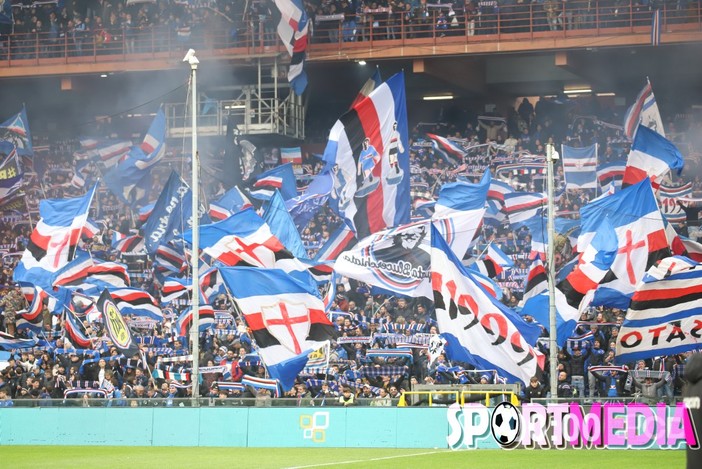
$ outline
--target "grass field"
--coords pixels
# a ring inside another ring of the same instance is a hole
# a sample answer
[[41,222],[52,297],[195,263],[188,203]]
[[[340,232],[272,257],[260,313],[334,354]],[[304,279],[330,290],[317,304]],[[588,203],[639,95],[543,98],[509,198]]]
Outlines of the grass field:
[[685,451],[555,450],[516,450],[512,451],[492,450],[461,451],[402,449],[333,449],[273,448],[96,447],[92,446],[0,446],[0,468],[89,468],[93,467],[108,468],[154,467],[170,469],[181,468],[213,468],[243,466],[255,469],[335,467],[354,468],[442,468],[465,467],[509,469],[552,468],[605,468],[668,469],[685,467]]

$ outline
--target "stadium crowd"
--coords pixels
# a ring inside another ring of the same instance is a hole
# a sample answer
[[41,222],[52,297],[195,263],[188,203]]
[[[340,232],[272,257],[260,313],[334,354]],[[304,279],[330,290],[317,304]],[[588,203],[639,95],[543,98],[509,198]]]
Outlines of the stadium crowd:
[[[284,405],[396,405],[402,393],[420,384],[499,383],[499,376],[489,370],[475,370],[467,364],[451,363],[443,356],[430,363],[426,349],[431,335],[437,333],[431,301],[372,293],[369,286],[351,279],[340,278],[330,315],[340,336],[318,360],[312,359],[292,390],[281,395]],[[410,144],[411,191],[415,216],[421,216],[420,203],[436,197],[442,185],[461,177],[477,181],[486,169],[517,188],[540,191],[546,178],[542,171],[501,170],[502,165],[543,157],[547,140],[579,147],[599,143],[601,161],[626,160],[630,144],[617,126],[607,124],[621,118],[610,108],[598,106],[595,99],[575,101],[559,98],[542,98],[532,104],[526,97],[502,115],[468,115],[456,121],[437,124],[415,123]],[[106,397],[108,405],[177,405],[177,398],[190,396],[188,342],[174,331],[175,319],[188,302],[185,296],[163,305],[164,320],[159,323],[134,322],[131,326],[143,353],[127,358],[101,340],[103,326],[84,317],[84,327],[95,348],[78,350],[70,344],[63,318],[44,309],[44,345],[14,352],[0,373],[0,405],[56,405],[66,397],[83,397],[83,405],[91,405],[90,397]],[[647,402],[672,401],[680,392],[684,368],[682,356],[670,356],[613,369],[616,336],[626,311],[600,307],[584,312],[575,335],[558,354],[558,390],[547,389],[548,375],[534,377],[521,396],[527,401],[554,393],[561,397],[621,398],[639,393]],[[34,170],[27,173],[25,206],[0,217],[0,249],[3,253],[0,300],[2,311],[0,331],[16,335],[16,313],[28,307],[20,290],[12,282],[12,271],[24,249],[36,218],[39,199],[78,196],[85,190],[74,182],[75,155],[81,152],[79,141],[54,141],[36,151]],[[215,326],[200,336],[202,394],[213,405],[272,405],[278,390],[255,384],[255,379],[266,379],[266,370],[256,354],[247,328],[234,313],[229,299],[222,294],[214,300]],[[95,257],[127,263],[132,285],[162,298],[161,286],[153,273],[153,259],[143,255],[112,250],[112,232],[128,233],[138,229],[139,220],[108,189],[100,188],[94,215],[102,230],[92,239],[85,239],[83,247]],[[519,308],[532,250],[527,229],[511,230],[507,223],[485,223],[471,255],[478,256],[492,241],[514,260],[515,266],[498,277],[505,304]],[[702,192],[702,181],[695,175],[695,149],[702,122],[682,114],[666,122],[668,132],[691,163],[683,176],[692,182],[694,194]],[[342,221],[325,205],[300,233],[311,259]],[[449,162],[426,143],[426,132],[447,136],[467,150],[463,161]],[[578,209],[601,192],[592,190],[565,191],[558,201],[559,216],[578,217]],[[152,196],[157,197],[172,167],[185,159],[173,152],[154,172]],[[557,265],[563,265],[575,255],[567,235],[560,235],[557,244]],[[208,200],[215,200],[225,188],[211,179],[203,184]],[[302,164],[308,178],[323,166],[309,157]],[[99,166],[89,165],[88,176],[99,176]],[[563,186],[562,168],[558,169],[557,186]],[[26,224],[25,213],[33,213],[34,220]],[[382,354],[389,349],[405,351],[397,354]],[[684,231],[691,227],[684,223],[677,227]],[[538,345],[546,352],[546,341]]]
[[[199,48],[244,46],[263,41],[270,45],[277,40],[275,31],[279,16],[273,0],[254,0],[247,2],[220,0],[177,1],[76,0],[64,2],[16,3],[13,7],[13,24],[0,25],[0,53],[9,58],[16,59],[103,54],[126,54],[169,50],[197,44]],[[669,24],[699,21],[699,2],[684,0],[651,1],[647,0],[571,0],[460,0],[456,2],[416,0],[308,0],[303,2],[310,17],[312,42],[345,42],[445,36],[472,36],[594,28],[615,28],[651,25],[651,13],[657,9],[665,9],[664,21]]]

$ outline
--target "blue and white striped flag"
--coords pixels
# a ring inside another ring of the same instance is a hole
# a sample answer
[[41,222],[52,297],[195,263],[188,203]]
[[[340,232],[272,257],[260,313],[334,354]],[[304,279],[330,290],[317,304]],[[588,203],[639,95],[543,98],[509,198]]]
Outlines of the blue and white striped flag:
[[578,148],[562,145],[561,155],[563,160],[564,175],[566,183],[566,189],[597,189],[597,159],[598,155],[597,148],[597,143],[583,148]]

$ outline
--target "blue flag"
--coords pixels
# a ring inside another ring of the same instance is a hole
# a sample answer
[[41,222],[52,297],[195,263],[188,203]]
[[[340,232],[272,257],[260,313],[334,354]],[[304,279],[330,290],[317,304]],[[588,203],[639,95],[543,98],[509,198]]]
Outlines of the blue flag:
[[109,189],[123,202],[134,206],[144,204],[148,197],[151,183],[151,170],[161,159],[165,153],[165,139],[166,135],[165,118],[163,111],[159,110],[151,125],[141,145],[132,147],[127,157],[108,172],[105,176],[105,182]]
[[302,259],[307,258],[307,253],[302,242],[300,235],[291,217],[286,208],[282,197],[278,191],[275,191],[273,196],[269,201],[264,214],[264,220],[270,227],[272,233],[280,240],[284,247],[292,253],[296,257]]
[[293,219],[298,230],[302,230],[319,210],[328,200],[333,184],[333,178],[330,172],[323,172],[316,175],[308,187],[304,194],[297,196],[285,201],[285,205]]
[[87,221],[89,208],[96,189],[97,184],[83,196],[70,199],[55,199],[41,200],[39,208],[41,217],[30,237],[27,247],[19,263],[14,270],[14,280],[29,282],[50,291],[53,273],[65,266],[73,257],[81,234]]
[[597,159],[598,155],[596,143],[587,147],[582,148],[578,148],[562,145],[562,156],[566,189],[595,189],[597,186]]
[[250,193],[252,197],[262,200],[267,200],[272,196],[275,189],[279,190],[284,200],[290,199],[298,195],[293,167],[292,163],[288,163],[276,167],[272,169],[259,174]]
[[[154,253],[160,244],[164,244],[173,239],[192,227],[192,191],[176,172],[172,172],[147,221],[143,227],[144,236],[147,252]],[[204,209],[200,208],[203,214]]]
[[[17,148],[17,153],[21,156],[33,156],[32,140],[25,107],[23,107],[21,111],[0,125],[0,141],[7,141],[13,144]],[[5,0],[4,5],[12,4],[9,0]]]
[[209,216],[214,221],[220,221],[225,219],[237,212],[252,206],[251,202],[249,200],[242,192],[239,188],[235,186],[228,191],[217,200],[210,203]]

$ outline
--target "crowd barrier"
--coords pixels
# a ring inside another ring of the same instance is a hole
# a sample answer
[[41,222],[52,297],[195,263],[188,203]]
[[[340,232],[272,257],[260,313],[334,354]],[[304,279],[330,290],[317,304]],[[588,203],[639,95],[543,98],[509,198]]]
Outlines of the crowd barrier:
[[395,448],[445,448],[448,428],[446,408],[326,408],[318,407],[296,408],[236,408],[232,407],[170,408],[108,408],[102,407],[80,408],[0,408],[0,445],[100,445],[260,447],[372,447]]
[[[445,407],[176,407],[75,407],[0,408],[0,445],[96,445],[119,446],[207,446],[230,447],[346,447],[490,449],[500,448],[493,435],[491,414],[496,410],[476,403],[455,404]],[[685,439],[672,433],[677,418],[679,424],[681,407],[639,405],[628,412],[645,410],[656,423],[649,431],[642,429],[651,423],[641,418],[636,420],[636,430],[627,430],[626,416],[620,417],[614,436],[621,442],[610,449],[625,449],[639,444],[641,449],[684,449]],[[605,420],[606,409],[601,415],[602,432],[615,425]],[[548,425],[545,434],[553,442],[555,427]],[[521,418],[532,420],[534,403],[529,408]],[[533,442],[538,440],[538,432],[527,433]],[[586,413],[593,411],[594,407],[580,407]],[[640,436],[647,431],[649,435],[643,443]],[[546,414],[548,406],[536,405]],[[619,412],[627,412],[621,403]]]

